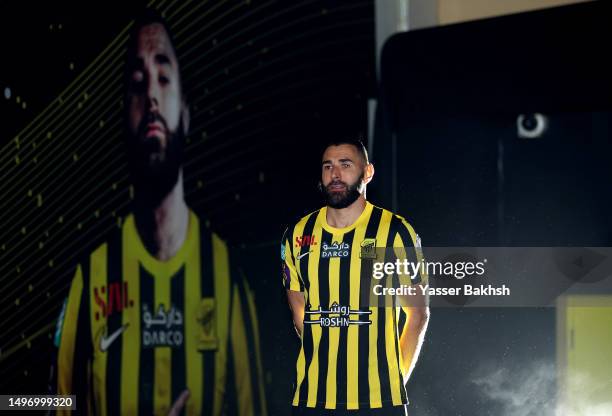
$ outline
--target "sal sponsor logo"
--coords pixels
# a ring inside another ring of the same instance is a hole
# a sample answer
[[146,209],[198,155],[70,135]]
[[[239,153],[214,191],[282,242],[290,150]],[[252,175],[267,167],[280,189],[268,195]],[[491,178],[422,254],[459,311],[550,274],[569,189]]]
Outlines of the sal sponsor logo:
[[169,309],[165,309],[163,304],[159,305],[154,315],[151,312],[148,304],[143,304],[142,309],[142,320],[143,326],[141,343],[145,348],[164,347],[177,347],[182,346],[184,337],[183,332],[183,314],[176,308],[172,305]]
[[315,235],[304,235],[300,236],[296,236],[295,239],[295,247],[298,248],[313,246],[315,246],[319,243],[316,240]]
[[[306,310],[305,315],[304,324],[317,324],[323,327],[347,327],[351,325],[369,325],[372,323],[369,319],[369,315],[371,315],[372,311],[351,310],[350,306],[340,305],[335,301],[329,308],[329,310],[324,310],[320,307],[316,310]],[[318,315],[320,319],[314,319],[314,315]],[[354,316],[358,319],[351,319],[351,316]]]
[[107,318],[114,313],[121,313],[125,309],[133,307],[134,301],[129,298],[128,288],[128,284],[127,280],[122,282],[116,282],[106,285],[98,287],[94,287],[93,292],[94,300],[97,306],[94,316],[96,321],[105,318]]
[[330,244],[323,242],[321,250],[321,258],[332,258],[336,257],[340,258],[349,257],[350,255],[350,245],[345,242],[333,242]]
[[361,245],[360,258],[363,259],[377,259],[376,246],[376,238],[367,238],[362,241]]

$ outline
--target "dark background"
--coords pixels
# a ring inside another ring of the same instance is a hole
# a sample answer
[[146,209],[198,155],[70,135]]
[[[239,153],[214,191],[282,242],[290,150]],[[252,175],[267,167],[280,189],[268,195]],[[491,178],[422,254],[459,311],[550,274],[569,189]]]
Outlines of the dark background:
[[[298,344],[291,325],[279,274],[279,244],[285,226],[321,205],[317,191],[320,145],[335,134],[364,135],[367,129],[367,98],[375,93],[374,7],[372,1],[214,2],[153,1],[153,6],[165,14],[174,35],[192,116],[185,168],[187,203],[208,218],[213,228],[236,249],[256,296],[272,415],[289,409],[289,392]],[[55,3],[24,2],[0,5],[4,51],[0,75],[1,146],[0,275],[2,294],[0,329],[0,393],[45,393],[53,350],[54,325],[71,280],[77,256],[97,246],[129,210],[129,188],[121,132],[121,88],[126,27],[144,3]],[[6,87],[12,90],[9,99],[3,96]]]
[[[256,294],[270,414],[287,413],[298,341],[293,332],[278,274],[279,239],[286,225],[321,205],[317,190],[321,146],[330,136],[367,134],[367,98],[378,96],[379,104],[373,158],[378,172],[368,192],[369,200],[407,216],[427,245],[609,245],[608,205],[611,69],[606,62],[610,7],[598,2],[407,33],[393,38],[386,45],[381,66],[382,83],[379,91],[375,79],[374,5],[372,1],[210,2],[153,1],[166,16],[174,33],[193,118],[185,168],[188,203],[209,218],[213,228],[235,248]],[[134,11],[144,4],[40,4],[25,2],[0,6],[5,57],[0,72],[1,141],[0,282],[2,293],[0,332],[0,393],[40,393],[46,391],[55,321],[71,280],[76,256],[98,245],[129,210],[129,189],[121,133],[121,79],[126,28]],[[422,354],[409,388],[412,415],[553,415],[555,384],[555,309],[463,309],[434,309]],[[516,115],[538,111],[549,116],[549,128],[539,140],[517,139]]]
[[[399,34],[388,40],[382,53],[380,102],[374,149],[378,180],[370,197],[405,214],[421,236],[424,246],[546,246],[609,246],[612,238],[610,185],[611,181],[612,69],[607,51],[612,29],[608,23],[612,12],[610,2],[594,2]],[[434,309],[422,355],[409,389],[416,415],[556,415],[557,370],[554,308],[486,308],[442,309]],[[549,123],[539,138],[530,139],[518,137],[517,116],[542,113]]]

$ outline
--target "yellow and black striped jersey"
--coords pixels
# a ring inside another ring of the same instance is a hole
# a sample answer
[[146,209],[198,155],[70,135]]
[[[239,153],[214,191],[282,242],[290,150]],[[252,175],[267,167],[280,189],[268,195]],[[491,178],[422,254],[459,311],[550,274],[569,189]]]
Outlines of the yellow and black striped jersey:
[[[399,338],[406,321],[403,310],[398,307],[380,307],[370,302],[368,282],[371,278],[372,262],[370,256],[363,255],[376,247],[380,249],[396,247],[410,248],[409,253],[421,259],[420,250],[413,249],[420,244],[412,227],[401,217],[367,202],[364,210],[353,225],[343,228],[335,228],[326,223],[327,207],[323,208],[304,217],[286,232],[281,247],[283,283],[286,289],[303,292],[306,304],[301,347],[297,361],[292,405],[331,409],[365,409],[406,404],[408,400],[402,378],[408,366],[402,362]],[[414,281],[425,285],[427,278],[425,274]]]
[[102,415],[165,415],[182,392],[189,388],[190,395],[182,415],[266,415],[266,410],[254,299],[244,279],[238,279],[236,267],[229,257],[227,246],[219,237],[200,224],[197,216],[190,211],[186,241],[174,257],[163,262],[150,255],[141,240],[136,228],[133,215],[127,217],[120,231],[95,250],[78,266],[60,322],[57,380],[58,394],[77,394],[77,408],[83,413]]

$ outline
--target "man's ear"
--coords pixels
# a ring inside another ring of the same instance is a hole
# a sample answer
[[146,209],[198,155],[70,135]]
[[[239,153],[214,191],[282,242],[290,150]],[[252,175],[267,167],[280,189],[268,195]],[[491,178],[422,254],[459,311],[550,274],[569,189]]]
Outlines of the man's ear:
[[368,163],[365,168],[365,172],[363,180],[363,183],[367,185],[372,179],[375,171],[374,166],[372,163]]
[[183,100],[182,104],[181,119],[184,131],[184,135],[187,136],[189,132],[190,122],[190,109],[188,104]]

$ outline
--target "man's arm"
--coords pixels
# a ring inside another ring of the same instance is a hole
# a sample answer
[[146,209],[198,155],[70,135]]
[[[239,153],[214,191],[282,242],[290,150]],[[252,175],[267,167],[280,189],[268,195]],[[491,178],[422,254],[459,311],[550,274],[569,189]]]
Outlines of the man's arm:
[[301,337],[303,330],[303,326],[305,305],[305,301],[304,294],[301,292],[290,290],[286,290],[289,306],[291,310],[294,324],[297,334]]
[[407,307],[403,309],[407,316],[405,325],[400,338],[400,346],[403,366],[402,373],[404,376],[404,385],[408,381],[415,367],[424,339],[429,319],[430,314],[428,305],[421,307]]
[[303,332],[304,310],[305,310],[304,285],[296,269],[293,256],[291,244],[289,238],[290,232],[288,228],[285,232],[281,241],[281,265],[283,286],[286,290],[289,306],[291,311],[294,324],[297,333],[300,338]]
[[[406,316],[406,321],[400,335],[401,363],[404,385],[408,381],[416,365],[424,339],[430,315],[429,306],[429,297],[425,289],[428,285],[428,276],[425,269],[420,268],[416,281],[410,280],[409,284],[416,290],[410,295],[397,297]],[[401,259],[411,259],[421,265],[424,261],[420,238],[408,222],[402,219],[402,224],[394,241],[394,247],[400,247],[399,254]],[[414,250],[414,257],[405,249],[412,246]]]

